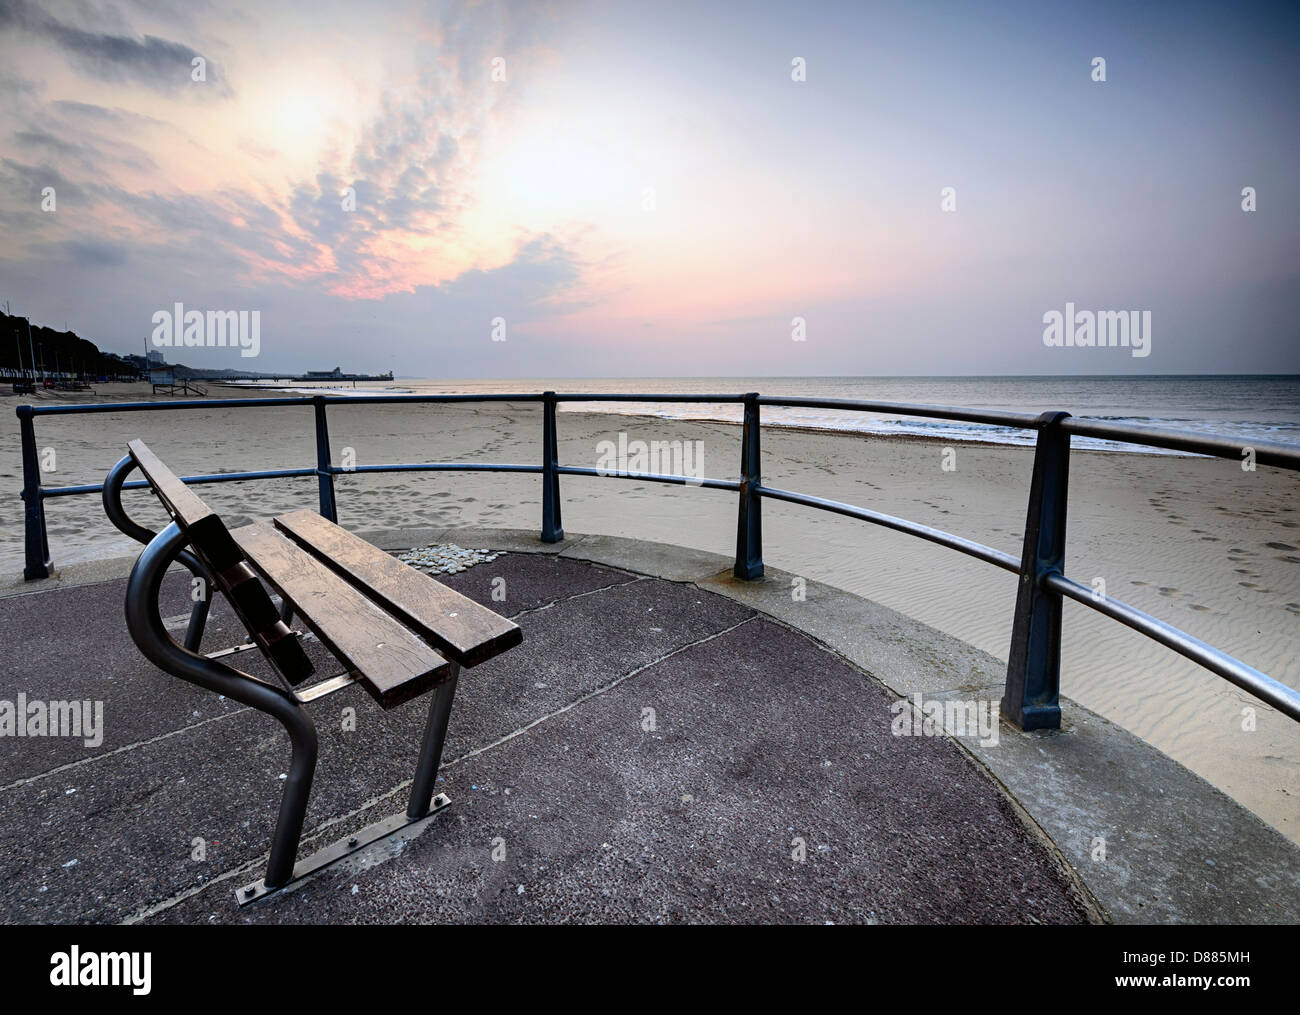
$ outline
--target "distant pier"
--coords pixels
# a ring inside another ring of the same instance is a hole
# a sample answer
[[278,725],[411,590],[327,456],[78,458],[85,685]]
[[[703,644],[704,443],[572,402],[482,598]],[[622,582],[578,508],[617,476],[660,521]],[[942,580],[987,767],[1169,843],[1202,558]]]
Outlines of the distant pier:
[[379,375],[346,373],[337,368],[332,371],[310,371],[300,375],[288,374],[212,373],[192,374],[187,377],[166,376],[162,381],[155,380],[154,387],[157,394],[160,385],[169,385],[178,389],[187,382],[191,390],[197,390],[202,394],[207,394],[195,384],[196,380],[218,384],[239,384],[255,382],[270,382],[275,384],[336,382],[350,383],[354,388],[358,382],[391,382],[395,379],[391,371]]

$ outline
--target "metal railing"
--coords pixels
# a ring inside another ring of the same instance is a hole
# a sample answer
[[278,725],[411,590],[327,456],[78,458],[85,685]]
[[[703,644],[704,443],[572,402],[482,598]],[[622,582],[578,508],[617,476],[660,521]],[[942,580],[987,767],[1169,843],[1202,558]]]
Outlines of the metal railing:
[[[763,499],[782,501],[855,518],[934,542],[1020,575],[1001,714],[1022,729],[1058,728],[1062,605],[1066,598],[1098,612],[1187,657],[1299,722],[1300,693],[1220,650],[1136,608],[1064,576],[1070,439],[1079,436],[1239,460],[1250,454],[1256,464],[1300,471],[1300,448],[1268,441],[1244,445],[1222,437],[1080,419],[1058,410],[1037,414],[931,405],[836,399],[765,397],[756,394],[558,394],[550,391],[538,394],[299,396],[210,400],[19,406],[25,502],[25,578],[47,578],[51,568],[43,502],[48,498],[100,493],[104,484],[43,488],[34,430],[35,416],[225,408],[314,407],[317,456],[315,467],[189,476],[184,482],[200,484],[316,476],[320,514],[337,522],[335,475],[419,471],[538,472],[542,477],[540,540],[551,543],[562,540],[560,476],[609,476],[733,491],[738,494],[735,576],[744,581],[763,577],[761,510]],[[764,485],[761,476],[761,406],[865,412],[963,421],[1037,432],[1022,551],[1019,557],[929,526],[852,505]],[[606,402],[737,403],[743,406],[740,480],[610,472],[558,463],[556,412],[558,402]],[[541,464],[439,462],[338,467],[332,461],[326,414],[328,404],[354,405],[402,403],[541,402],[543,412]],[[147,486],[138,481],[124,484],[124,489]]]

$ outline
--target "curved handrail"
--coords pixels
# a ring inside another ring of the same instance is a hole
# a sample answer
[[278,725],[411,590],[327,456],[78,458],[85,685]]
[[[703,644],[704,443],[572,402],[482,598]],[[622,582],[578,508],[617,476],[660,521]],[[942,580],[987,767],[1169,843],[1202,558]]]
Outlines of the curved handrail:
[[159,534],[132,520],[122,506],[121,493],[126,476],[137,467],[132,457],[128,454],[118,461],[109,472],[102,486],[102,502],[106,515],[115,527],[128,536],[146,545]]
[[1021,565],[1019,559],[998,550],[929,526],[851,505],[786,490],[762,486],[757,489],[762,496],[820,509],[866,521],[915,536],[956,550],[1014,573],[1019,571]]
[[1241,458],[1245,449],[1253,450],[1257,463],[1300,471],[1300,448],[1276,442],[1267,441],[1244,443],[1220,436],[1197,434],[1191,432],[1138,426],[1127,426],[1111,422],[1072,417],[1062,423],[1062,429],[1073,435],[1203,454],[1224,458]]
[[[115,465],[103,484],[42,488],[31,421],[35,416],[214,408],[253,408],[310,405],[317,409],[317,467],[185,476],[184,482],[198,484],[313,476],[321,481],[322,512],[333,505],[333,477],[357,473],[444,471],[541,474],[543,479],[543,540],[563,538],[558,522],[558,476],[609,477],[739,492],[741,505],[736,574],[741,577],[762,576],[758,503],[768,498],[851,517],[933,542],[1021,575],[1020,595],[1064,597],[1092,608],[1199,663],[1300,722],[1300,693],[1184,632],[1121,601],[1101,596],[1062,575],[1059,563],[1043,560],[1038,552],[1015,556],[943,530],[853,505],[763,485],[758,473],[759,407],[811,408],[945,419],[1037,432],[1038,438],[1028,529],[1037,538],[1037,525],[1060,525],[1059,542],[1064,541],[1064,503],[1054,507],[1060,519],[1041,516],[1044,484],[1057,483],[1056,496],[1063,501],[1071,435],[1213,456],[1300,471],[1300,447],[1269,441],[1246,443],[1219,436],[1076,417],[1060,412],[1031,413],[917,403],[732,394],[532,393],[318,395],[206,400],[17,406],[23,439],[24,499],[27,503],[27,577],[48,574],[43,503],[46,498],[102,492],[107,515],[119,529],[137,540],[154,534],[129,518],[121,507],[121,490],[145,487],[148,483],[124,481],[132,466],[129,457]],[[741,480],[618,472],[558,464],[554,443],[554,414],[558,402],[741,404],[745,406]],[[323,411],[326,406],[410,403],[512,402],[542,403],[545,416],[542,465],[466,462],[398,463],[343,467],[331,464]],[[1018,603],[1015,639],[1032,640],[1020,625],[1045,622],[1035,614],[1023,617]],[[179,548],[175,557],[197,574],[203,566],[189,552]],[[1049,674],[1049,698],[1054,701],[1054,674]],[[1059,609],[1056,605],[1057,649],[1059,656]]]
[[758,404],[783,407],[814,408],[892,414],[955,420],[1024,429],[1036,429],[1040,418],[1038,414],[993,410],[986,410],[921,403],[897,403],[881,401],[837,399],[793,398],[777,396],[759,396]]
[[177,522],[172,522],[152,539],[138,557],[130,575],[125,599],[126,621],[131,637],[144,656],[165,672],[249,706],[276,718],[288,733],[292,748],[290,767],[283,791],[266,879],[267,886],[276,887],[290,880],[317,759],[318,745],[315,727],[292,693],[176,643],[167,630],[160,614],[158,603],[162,579],[173,560],[180,559],[188,538]]
[[1194,661],[1271,705],[1294,720],[1300,721],[1300,692],[1288,687],[1193,636],[1169,625],[1122,601],[1096,594],[1094,589],[1071,580],[1060,574],[1054,574],[1045,578],[1045,583],[1063,595],[1114,619]]

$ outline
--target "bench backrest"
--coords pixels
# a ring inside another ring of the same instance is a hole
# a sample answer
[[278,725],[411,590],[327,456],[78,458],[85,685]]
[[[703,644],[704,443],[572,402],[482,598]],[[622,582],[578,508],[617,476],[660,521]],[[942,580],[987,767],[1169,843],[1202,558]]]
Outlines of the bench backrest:
[[186,534],[194,551],[207,568],[220,591],[224,593],[255,642],[275,668],[294,686],[313,674],[314,669],[299,640],[282,620],[273,602],[219,516],[166,466],[140,439],[128,444],[129,453],[168,513]]

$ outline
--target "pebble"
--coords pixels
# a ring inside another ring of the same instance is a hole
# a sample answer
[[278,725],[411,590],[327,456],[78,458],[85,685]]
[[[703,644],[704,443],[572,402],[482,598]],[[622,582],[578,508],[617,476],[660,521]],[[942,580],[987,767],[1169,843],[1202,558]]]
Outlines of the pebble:
[[434,574],[451,574],[460,573],[477,564],[494,560],[502,554],[484,549],[466,549],[453,544],[436,544],[428,546],[414,548],[398,555],[398,559],[427,573]]

